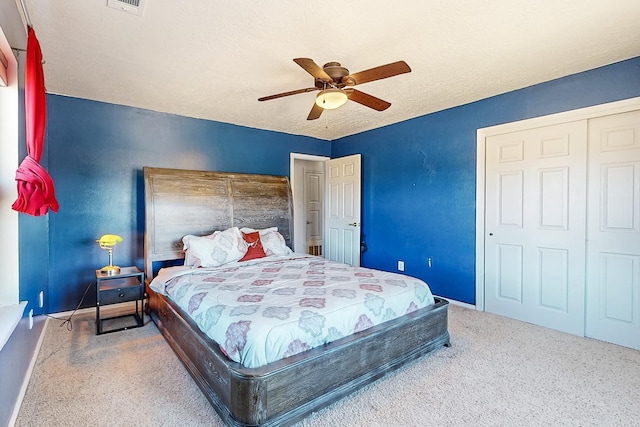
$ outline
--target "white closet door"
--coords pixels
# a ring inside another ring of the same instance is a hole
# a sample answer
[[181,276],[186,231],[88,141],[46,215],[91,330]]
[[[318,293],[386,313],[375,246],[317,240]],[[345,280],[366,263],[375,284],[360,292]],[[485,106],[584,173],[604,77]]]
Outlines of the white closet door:
[[486,141],[485,268],[485,307],[487,311],[582,336],[584,332],[585,266],[587,121],[584,120],[488,137]]
[[640,110],[593,119],[589,123],[589,195],[587,261],[588,269],[586,335],[591,337],[634,348],[640,349]]

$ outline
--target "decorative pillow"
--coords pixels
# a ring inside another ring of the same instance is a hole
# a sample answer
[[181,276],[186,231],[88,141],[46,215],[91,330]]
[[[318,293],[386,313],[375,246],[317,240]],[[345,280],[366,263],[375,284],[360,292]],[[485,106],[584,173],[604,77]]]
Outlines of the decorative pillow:
[[260,234],[256,231],[257,232],[246,233],[242,233],[244,239],[247,243],[248,247],[246,254],[239,261],[245,261],[265,257],[266,255],[261,242]]
[[201,236],[187,235],[183,239],[185,254],[185,265],[190,265],[196,267],[216,267],[228,263],[238,261],[246,254],[248,247],[238,227],[233,227],[223,231],[216,231],[212,235],[200,237]]
[[275,232],[268,233],[263,236],[261,235],[262,242],[267,256],[271,256],[288,255],[294,252],[287,246],[284,238],[279,232],[275,231]]
[[268,256],[288,255],[294,252],[286,245],[284,237],[278,231],[278,227],[272,227],[266,229],[258,230],[247,228],[242,228],[240,232],[249,233],[258,231],[264,251],[267,257]]

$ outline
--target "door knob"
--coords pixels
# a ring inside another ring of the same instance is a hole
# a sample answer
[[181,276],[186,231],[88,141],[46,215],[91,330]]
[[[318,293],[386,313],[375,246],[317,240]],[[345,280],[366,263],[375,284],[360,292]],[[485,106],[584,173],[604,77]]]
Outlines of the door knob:
[[357,227],[359,224],[355,222],[353,223],[347,224],[350,226]]

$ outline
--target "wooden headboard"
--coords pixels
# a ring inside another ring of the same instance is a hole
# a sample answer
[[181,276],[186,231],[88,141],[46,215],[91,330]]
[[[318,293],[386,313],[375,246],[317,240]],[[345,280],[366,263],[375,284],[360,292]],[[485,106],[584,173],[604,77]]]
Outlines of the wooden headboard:
[[153,276],[153,262],[175,260],[184,258],[182,239],[187,234],[206,235],[218,230],[224,230],[232,226],[260,229],[276,226],[285,239],[288,246],[292,248],[293,236],[293,211],[292,196],[288,177],[267,175],[214,172],[144,167],[145,201],[145,235],[144,242],[145,274],[150,281]]

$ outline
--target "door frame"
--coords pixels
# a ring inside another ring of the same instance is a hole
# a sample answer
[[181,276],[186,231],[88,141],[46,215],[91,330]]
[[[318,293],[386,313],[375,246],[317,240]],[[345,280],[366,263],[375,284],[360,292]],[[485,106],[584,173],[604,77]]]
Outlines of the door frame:
[[7,304],[17,304],[19,300],[19,237],[18,233],[19,223],[19,214],[11,208],[16,196],[16,188],[15,175],[18,167],[19,153],[19,66],[17,60],[2,28],[0,26],[0,49],[7,61],[7,86],[0,87],[0,117],[2,117],[2,127],[0,127],[0,233],[5,243],[0,251],[0,305]]
[[478,311],[485,311],[485,239],[486,235],[485,224],[485,216],[486,148],[485,139],[491,136],[574,121],[594,118],[607,115],[617,114],[640,109],[640,96],[619,101],[543,116],[477,129],[477,138],[476,148],[477,152],[476,177],[476,254],[475,277],[476,299],[475,306]]

